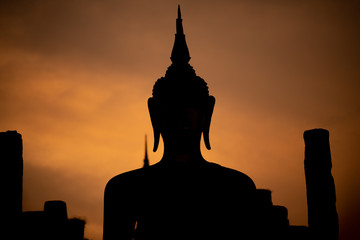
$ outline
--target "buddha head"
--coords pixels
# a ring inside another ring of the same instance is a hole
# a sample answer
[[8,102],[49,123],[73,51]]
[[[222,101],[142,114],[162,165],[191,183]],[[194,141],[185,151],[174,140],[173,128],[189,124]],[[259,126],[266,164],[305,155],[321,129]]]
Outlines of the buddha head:
[[185,150],[189,147],[199,146],[201,135],[203,135],[206,148],[210,150],[209,133],[211,118],[215,102],[215,98],[210,96],[207,84],[201,77],[197,76],[194,70],[189,63],[190,58],[189,53],[183,32],[180,8],[178,8],[178,18],[176,22],[177,30],[175,36],[175,41],[171,56],[172,65],[167,69],[165,76],[158,79],[153,87],[152,96],[148,100],[148,106],[154,133],[154,146],[153,151],[157,151],[160,135],[162,136],[165,145],[180,146]]

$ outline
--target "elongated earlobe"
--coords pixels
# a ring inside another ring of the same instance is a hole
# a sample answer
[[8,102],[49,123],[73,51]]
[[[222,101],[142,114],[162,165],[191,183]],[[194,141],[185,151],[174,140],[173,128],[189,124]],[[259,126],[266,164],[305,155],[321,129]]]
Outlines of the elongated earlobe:
[[156,152],[159,144],[160,132],[155,130],[154,128],[154,141],[153,152]]
[[209,96],[209,102],[207,106],[207,108],[205,114],[205,119],[203,131],[204,142],[207,149],[210,150],[211,150],[211,148],[209,138],[209,132],[211,120],[215,103],[215,99],[213,96]]
[[149,98],[148,101],[148,107],[152,125],[153,128],[154,140],[153,152],[156,152],[158,148],[160,136],[160,133],[158,117],[158,112],[155,104],[153,98]]

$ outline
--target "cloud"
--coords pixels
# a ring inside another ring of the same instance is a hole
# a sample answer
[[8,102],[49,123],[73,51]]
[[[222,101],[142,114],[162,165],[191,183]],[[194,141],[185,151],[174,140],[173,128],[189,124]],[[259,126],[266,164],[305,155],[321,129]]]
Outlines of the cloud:
[[[1,21],[0,30],[2,34],[0,41],[3,48],[14,48],[24,52],[34,54],[46,60],[50,59],[63,65],[70,64],[85,68],[112,69],[118,69],[135,71],[134,66],[151,69],[155,58],[163,49],[161,44],[156,44],[157,40],[165,38],[163,28],[164,24],[157,15],[162,12],[148,12],[146,6],[149,4],[134,4],[124,1],[108,1],[104,2],[92,1],[76,1],[72,2],[54,1],[34,1],[30,2],[21,1],[16,3],[3,3],[0,17]],[[172,39],[168,43],[169,56]],[[137,15],[133,15],[133,11],[138,11]],[[175,27],[171,26],[171,30],[175,31]]]

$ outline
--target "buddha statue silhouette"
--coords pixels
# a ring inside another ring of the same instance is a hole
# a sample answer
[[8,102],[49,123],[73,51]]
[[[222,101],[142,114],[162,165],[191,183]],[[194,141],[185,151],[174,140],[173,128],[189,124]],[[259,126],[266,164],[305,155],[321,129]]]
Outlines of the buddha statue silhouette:
[[162,159],[157,163],[148,167],[135,170],[118,175],[111,179],[106,185],[104,203],[104,240],[117,239],[254,239],[254,227],[253,220],[255,186],[252,180],[246,175],[238,171],[223,167],[217,164],[208,162],[203,158],[200,149],[201,135],[203,137],[206,148],[210,150],[209,131],[215,98],[210,96],[206,82],[198,76],[189,64],[190,57],[183,31],[181,15],[179,6],[176,24],[176,30],[175,41],[171,56],[172,63],[165,75],[156,81],[153,89],[152,96],[148,100],[148,106],[154,133],[154,152],[158,147],[161,134],[164,144],[164,151]]

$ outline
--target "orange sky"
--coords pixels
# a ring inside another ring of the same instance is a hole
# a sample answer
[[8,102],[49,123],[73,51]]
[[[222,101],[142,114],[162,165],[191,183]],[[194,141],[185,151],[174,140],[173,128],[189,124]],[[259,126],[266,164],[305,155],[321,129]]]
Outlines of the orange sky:
[[[244,172],[252,178],[258,187],[272,189],[274,204],[287,206],[291,225],[307,225],[307,214],[304,172],[303,168],[304,148],[302,134],[304,130],[319,127],[329,129],[337,196],[341,239],[354,239],[360,235],[355,219],[359,218],[360,182],[359,166],[360,108],[360,4],[354,1],[290,1],[280,0],[258,1],[118,1],[114,0],[98,1],[0,1],[0,131],[15,130],[22,134],[24,145],[24,210],[41,210],[45,200],[66,200],[70,217],[86,218],[86,238],[101,240],[102,230],[103,192],[106,183],[112,176],[141,166],[144,155],[144,135],[148,134],[149,145],[152,146],[152,131],[146,103],[156,79],[164,75],[170,63],[170,55],[174,39],[177,4],[181,4],[184,29],[191,57],[190,63],[199,75],[207,81],[211,94],[217,98],[211,130],[212,151],[202,150],[206,159]],[[150,162],[155,163],[161,158],[161,146],[157,153],[149,153]]]

